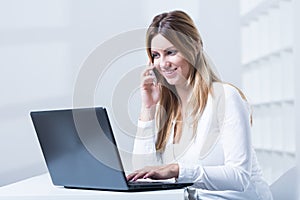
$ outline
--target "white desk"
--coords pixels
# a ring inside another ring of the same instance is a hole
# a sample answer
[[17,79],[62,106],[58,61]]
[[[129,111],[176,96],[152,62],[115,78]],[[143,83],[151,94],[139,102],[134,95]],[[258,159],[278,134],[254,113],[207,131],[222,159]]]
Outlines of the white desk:
[[183,189],[171,190],[158,191],[144,192],[118,192],[102,191],[94,190],[72,189],[65,189],[67,188],[53,186],[50,178],[48,173],[42,175],[31,178],[12,184],[6,186],[0,187],[0,199],[3,200],[61,200],[80,200],[78,199],[87,200],[97,200],[101,199],[116,200],[156,200],[162,199],[167,200],[183,200]]

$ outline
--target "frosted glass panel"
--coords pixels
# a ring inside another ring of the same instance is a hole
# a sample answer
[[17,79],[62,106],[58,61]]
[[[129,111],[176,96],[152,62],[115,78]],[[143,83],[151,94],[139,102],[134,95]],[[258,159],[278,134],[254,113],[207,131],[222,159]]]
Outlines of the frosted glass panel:
[[293,55],[292,51],[283,51],[281,55],[281,60],[282,76],[283,94],[282,98],[285,100],[290,100],[294,99],[295,87],[295,83],[294,85],[295,80],[294,75],[293,56]]
[[243,69],[243,89],[253,105],[253,125],[252,132],[253,144],[258,154],[264,174],[270,184],[283,174],[286,170],[295,165],[296,157],[296,134],[295,130],[296,122],[294,110],[295,110],[295,75],[293,31],[293,2],[288,0],[241,0],[241,7],[242,19],[241,28],[242,48],[241,61]]

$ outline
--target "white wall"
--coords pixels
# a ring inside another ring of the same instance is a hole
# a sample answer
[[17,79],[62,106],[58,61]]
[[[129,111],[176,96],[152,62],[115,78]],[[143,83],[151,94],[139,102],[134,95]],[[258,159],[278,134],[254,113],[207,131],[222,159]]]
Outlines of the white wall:
[[197,25],[198,25],[204,41],[204,48],[208,53],[211,58],[215,64],[218,71],[223,81],[232,83],[239,87],[241,87],[240,46],[240,31],[239,27],[240,25],[239,4],[239,0],[231,0],[227,1],[213,0],[207,1],[201,0],[199,6],[199,17],[197,20]]
[[[240,85],[239,60],[239,30],[238,1],[234,0],[229,3],[217,0],[209,1],[191,0],[187,2],[178,0],[158,1],[121,1],[113,0],[106,2],[95,0],[84,1],[80,0],[47,0],[43,1],[37,0],[12,0],[8,1],[0,0],[0,88],[1,93],[0,104],[0,156],[1,160],[0,171],[0,185],[6,184],[47,171],[42,156],[28,113],[33,110],[72,107],[72,94],[81,65],[93,49],[113,36],[133,29],[147,27],[153,16],[163,11],[182,9],[188,12],[195,21],[203,38],[206,50],[215,63],[223,79]],[[115,60],[111,68],[112,72],[106,78],[112,82],[106,85],[100,81],[95,94],[95,105],[105,105],[111,102],[111,94],[103,94],[103,89],[109,91],[109,86],[119,82],[122,73],[140,66],[146,63],[144,51],[137,51]],[[128,100],[121,99],[120,104],[127,101],[132,120],[135,121],[138,115],[139,105],[136,101],[140,98],[137,90],[133,95],[133,104]],[[130,151],[132,146],[132,137],[118,131],[117,141],[126,151]],[[113,128],[119,131],[119,126]]]

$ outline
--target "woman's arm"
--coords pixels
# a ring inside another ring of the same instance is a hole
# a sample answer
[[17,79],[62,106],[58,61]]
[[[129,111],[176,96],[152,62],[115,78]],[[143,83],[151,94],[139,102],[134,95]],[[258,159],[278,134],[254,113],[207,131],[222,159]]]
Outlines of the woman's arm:
[[153,108],[149,109],[142,109],[140,118],[138,122],[137,132],[135,138],[134,143],[132,160],[133,168],[136,170],[149,166],[161,165],[162,161],[161,162],[161,157],[159,153],[157,153],[155,146],[157,134],[156,132],[154,116],[156,108]]
[[132,159],[133,163],[133,169],[139,169],[149,165],[153,166],[161,163],[159,154],[156,151],[155,144],[156,142],[155,117],[156,108],[160,97],[160,88],[159,84],[154,83],[156,78],[154,74],[155,67],[150,60],[148,66],[141,74],[141,92],[142,106],[140,115],[137,129],[137,133],[134,141],[133,154]]

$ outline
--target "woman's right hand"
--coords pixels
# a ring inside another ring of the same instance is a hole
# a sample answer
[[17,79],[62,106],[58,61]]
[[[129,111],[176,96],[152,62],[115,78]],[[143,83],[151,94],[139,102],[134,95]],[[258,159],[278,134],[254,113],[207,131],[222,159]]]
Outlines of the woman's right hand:
[[155,67],[153,64],[149,64],[147,68],[142,72],[141,79],[141,91],[142,105],[142,109],[148,110],[156,108],[154,108],[158,102],[160,98],[160,83],[157,83],[157,78],[155,75],[154,71],[153,71]]

